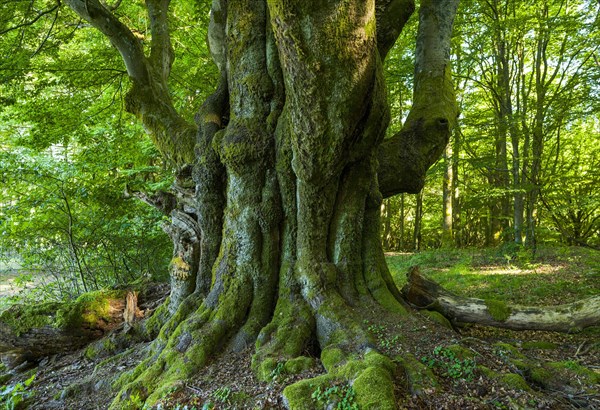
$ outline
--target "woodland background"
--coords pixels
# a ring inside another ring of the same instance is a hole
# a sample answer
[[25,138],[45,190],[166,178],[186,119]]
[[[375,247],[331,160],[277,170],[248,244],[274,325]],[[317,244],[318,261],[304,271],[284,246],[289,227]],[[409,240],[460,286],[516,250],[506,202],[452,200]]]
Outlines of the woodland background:
[[[455,23],[453,43],[453,72],[461,114],[443,158],[429,172],[425,189],[418,195],[404,194],[385,200],[382,210],[382,242],[388,251],[417,251],[437,248],[494,247],[507,258],[534,257],[539,244],[564,244],[600,248],[600,117],[599,4],[591,1],[543,0],[495,0],[483,1],[462,1]],[[50,299],[67,299],[89,290],[146,277],[165,279],[171,254],[170,242],[161,229],[164,217],[138,199],[170,187],[174,172],[161,158],[139,124],[123,110],[122,101],[128,78],[117,52],[106,44],[106,40],[65,8],[50,0],[38,2],[4,2],[0,7],[0,245],[3,269],[19,273],[19,284],[41,279],[46,285],[37,290]],[[171,77],[175,105],[190,119],[216,83],[217,73],[205,44],[208,10],[206,2],[178,2],[173,5],[173,43],[180,50]],[[412,43],[416,34],[417,20],[414,15],[385,63],[393,120],[388,134],[397,132],[411,105],[413,66]],[[121,16],[142,40],[149,32],[143,7],[128,3],[121,6]]]

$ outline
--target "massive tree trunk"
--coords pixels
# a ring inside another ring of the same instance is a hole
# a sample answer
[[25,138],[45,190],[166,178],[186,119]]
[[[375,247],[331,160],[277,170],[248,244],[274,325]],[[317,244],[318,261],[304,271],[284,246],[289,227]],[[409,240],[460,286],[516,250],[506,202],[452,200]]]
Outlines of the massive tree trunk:
[[[354,381],[363,377],[369,383],[354,383],[358,403],[368,407],[372,398],[366,391],[375,388],[389,391],[378,404],[383,408],[395,408],[389,360],[373,350],[373,343],[362,321],[360,311],[376,304],[399,314],[406,312],[385,263],[379,235],[381,198],[404,192],[420,192],[427,170],[441,156],[457,113],[449,66],[450,37],[458,0],[421,0],[419,33],[417,40],[413,107],[400,134],[383,141],[389,117],[382,63],[414,8],[412,0],[329,1],[249,0],[213,0],[208,40],[213,58],[221,73],[221,83],[200,109],[197,128],[178,117],[169,98],[167,82],[173,57],[167,26],[168,0],[146,0],[153,42],[147,56],[130,31],[96,0],[66,0],[79,15],[108,36],[125,61],[133,86],[127,98],[127,108],[141,119],[162,153],[180,168],[175,187],[176,206],[161,207],[173,217],[167,230],[174,242],[171,296],[145,326],[150,336],[157,336],[150,357],[119,382],[123,389],[112,406],[119,409],[133,392],[150,404],[175,382],[193,374],[216,353],[256,345],[253,366],[259,377],[267,378],[279,363],[295,359],[315,346],[327,371]],[[293,384],[283,394],[295,398]]]

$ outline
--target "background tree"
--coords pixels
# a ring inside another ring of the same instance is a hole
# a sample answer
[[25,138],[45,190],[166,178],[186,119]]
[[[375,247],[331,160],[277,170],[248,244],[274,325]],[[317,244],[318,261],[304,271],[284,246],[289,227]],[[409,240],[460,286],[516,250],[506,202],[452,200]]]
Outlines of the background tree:
[[[532,3],[506,2],[486,2],[482,3],[463,1],[459,8],[453,44],[453,54],[457,89],[461,111],[459,126],[455,130],[452,188],[446,185],[446,192],[453,190],[457,200],[453,207],[453,221],[461,220],[454,231],[460,238],[460,245],[482,245],[509,242],[522,243],[528,226],[535,222],[537,229],[529,231],[529,245],[533,246],[535,231],[542,242],[568,241],[568,236],[557,234],[557,219],[568,225],[568,220],[551,213],[538,196],[571,197],[556,170],[559,163],[578,163],[577,156],[559,154],[580,131],[582,125],[592,131],[597,118],[595,69],[597,5],[588,2],[566,3],[561,1]],[[437,172],[439,168],[433,167],[429,171],[428,186],[424,192],[424,227],[429,233],[427,246],[436,246],[449,235],[444,231],[442,222],[444,218],[436,201],[443,202],[443,174]],[[401,235],[393,229],[400,225],[397,219],[391,219],[392,237]],[[587,242],[595,243],[599,240],[594,234]],[[538,184],[533,184],[532,175],[538,175]],[[394,69],[403,72],[402,64],[397,64]],[[403,223],[412,224],[412,215]],[[531,217],[527,226],[526,209]],[[533,156],[534,140],[537,152]],[[394,61],[394,53],[387,62]],[[537,124],[537,138],[533,136]]]

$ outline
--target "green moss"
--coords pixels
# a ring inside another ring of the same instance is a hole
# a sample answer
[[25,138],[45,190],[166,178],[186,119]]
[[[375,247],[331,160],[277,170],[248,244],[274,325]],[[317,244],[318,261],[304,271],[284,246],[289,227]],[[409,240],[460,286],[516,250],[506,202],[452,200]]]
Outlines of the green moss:
[[[385,282],[381,281],[381,286],[372,286],[373,284],[371,281],[369,284],[369,289],[374,298],[387,310],[400,316],[403,317],[407,316],[408,313],[404,306],[402,306],[385,285]],[[379,272],[375,273],[374,272],[370,274],[365,273],[366,276],[374,276],[379,274]]]
[[309,357],[305,356],[300,356],[293,359],[286,361],[284,368],[285,372],[292,374],[297,374],[310,369],[314,367],[316,363],[314,358]]
[[91,344],[85,349],[84,353],[84,357],[90,360],[92,360],[98,357],[99,352],[98,351],[95,345],[96,344]]
[[477,370],[482,374],[488,378],[494,380],[499,380],[503,384],[510,388],[525,391],[531,391],[532,389],[522,376],[518,374],[512,373],[502,373],[496,372],[484,366],[479,365],[481,366],[477,366]]
[[452,345],[450,345],[445,348],[450,351],[458,358],[462,360],[467,359],[471,359],[475,357],[475,356],[474,352],[460,345],[456,344]]
[[315,405],[312,399],[313,392],[320,387],[322,388],[332,384],[336,381],[336,377],[328,374],[310,379],[305,379],[290,385],[284,389],[282,394],[286,408],[297,410],[315,410]]
[[102,356],[106,356],[114,353],[117,347],[113,340],[111,340],[109,336],[91,343],[84,352],[84,355],[87,359],[92,360]]
[[101,290],[83,294],[72,303],[63,305],[57,312],[53,326],[57,328],[76,328],[86,324],[93,328],[100,320],[107,322],[111,322],[111,304],[112,300],[125,299],[126,290]]
[[477,368],[478,371],[485,376],[489,378],[493,378],[497,373],[493,371],[487,367],[482,365],[478,365]]
[[336,347],[329,346],[322,350],[321,355],[321,361],[326,370],[331,373],[335,366],[339,366],[346,358],[345,354],[341,349]]
[[377,408],[378,409],[396,409],[396,403],[393,392],[394,389],[390,373],[381,367],[369,367],[358,376],[352,385],[356,393],[356,400],[360,408],[369,409]]
[[526,356],[520,353],[519,349],[512,345],[508,343],[502,342],[498,342],[493,345],[497,353],[502,356],[508,356],[509,358],[513,358],[521,360],[527,360]]
[[497,300],[490,299],[484,301],[492,318],[499,322],[503,322],[510,317],[511,311],[510,307],[507,306],[505,302]]
[[344,379],[351,380],[355,378],[366,369],[367,365],[364,361],[360,360],[349,360],[342,366],[334,370],[334,374]]
[[268,357],[259,364],[255,370],[256,375],[259,380],[264,381],[270,381],[274,378],[272,376],[279,363],[273,358]]
[[376,28],[376,20],[374,16],[370,19],[369,20],[365,26],[365,33],[367,37],[371,38],[375,36]]
[[515,366],[518,370],[523,371],[523,372],[529,370],[532,366],[527,360],[513,359],[509,360],[511,364]]
[[421,396],[433,390],[437,390],[438,386],[437,380],[431,369],[419,361],[411,354],[406,353],[400,356],[396,356],[395,360],[401,365],[405,372],[408,381],[410,392],[415,395]]
[[[310,338],[311,330],[314,319],[311,312],[306,305],[298,303],[290,303],[289,294],[281,293],[277,304],[272,322],[263,328],[256,341],[256,351],[252,359],[252,368],[257,375],[268,376],[264,370],[260,370],[263,361],[269,358],[273,358],[275,362],[289,361],[289,372],[294,373],[301,362],[305,360],[301,355],[306,346],[306,341]],[[272,362],[268,367],[274,366]]]
[[15,335],[19,336],[34,328],[52,325],[56,311],[61,305],[57,303],[45,303],[38,305],[13,305],[4,310],[0,314],[0,321],[11,328]]
[[225,133],[220,141],[218,152],[221,160],[237,173],[241,173],[244,165],[264,159],[270,147],[269,145],[270,141],[269,136],[259,127],[254,126],[249,123],[243,123],[239,121],[228,126]]
[[451,323],[447,318],[437,311],[424,310],[420,312],[435,322],[453,331],[453,327]]
[[557,348],[557,346],[555,343],[544,341],[538,341],[536,342],[525,342],[522,344],[522,348],[525,349],[535,349],[552,350]]
[[551,371],[556,370],[561,371],[565,373],[571,373],[583,378],[584,382],[588,384],[596,384],[600,383],[600,374],[597,373],[585,367],[574,361],[561,361],[559,362],[551,362],[546,365]]
[[367,365],[381,367],[391,372],[395,371],[396,365],[390,358],[374,350],[371,350],[365,354],[364,360]]
[[19,336],[33,328],[37,328],[45,326],[52,326],[56,328],[76,328],[86,324],[93,326],[100,320],[111,322],[111,301],[125,298],[125,290],[101,290],[83,294],[73,302],[63,303],[46,303],[38,305],[13,305],[0,313],[0,321],[12,328],[15,335]]
[[523,377],[517,374],[511,373],[506,374],[499,375],[499,379],[502,383],[511,388],[524,391],[531,391],[531,387],[527,383]]
[[184,260],[180,256],[176,256],[171,260],[170,264],[170,268],[171,274],[175,277],[180,280],[187,280],[190,276],[191,266]]
[[537,384],[541,386],[548,386],[548,383],[552,380],[553,374],[545,368],[541,367],[532,367],[530,369],[529,376],[532,381]]

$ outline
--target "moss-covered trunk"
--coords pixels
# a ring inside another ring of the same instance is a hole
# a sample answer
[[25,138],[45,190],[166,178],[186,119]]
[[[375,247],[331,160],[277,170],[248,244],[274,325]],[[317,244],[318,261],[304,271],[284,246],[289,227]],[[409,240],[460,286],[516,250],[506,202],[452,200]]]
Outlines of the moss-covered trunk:
[[[145,325],[149,336],[156,337],[150,357],[118,383],[122,390],[112,406],[118,409],[134,393],[151,404],[175,382],[188,377],[218,353],[257,345],[252,367],[264,379],[282,362],[294,369],[312,361],[303,354],[319,355],[330,376],[353,380],[359,405],[379,404],[380,408],[394,408],[391,361],[378,353],[363,323],[361,312],[377,305],[402,315],[406,312],[386,266],[380,242],[379,211],[383,195],[420,191],[427,168],[441,155],[456,113],[448,60],[449,41],[457,0],[422,0],[415,75],[415,105],[402,132],[383,144],[389,117],[382,66],[387,53],[415,8],[412,0],[300,1],[213,0],[208,39],[212,56],[221,73],[221,83],[199,111],[194,153],[189,153],[189,125],[173,117],[172,105],[162,93],[173,57],[165,29],[167,0],[147,0],[152,34],[152,52],[145,58],[128,41],[128,33],[97,0],[88,0],[84,10],[77,0],[68,0],[72,8],[109,37],[124,59],[135,86],[128,97],[128,108],[141,118],[161,150],[181,167],[175,186],[176,205],[168,208],[173,222],[167,229],[175,244],[171,267],[172,289],[170,298]],[[296,409],[304,388],[301,383],[285,390],[291,407]]]

